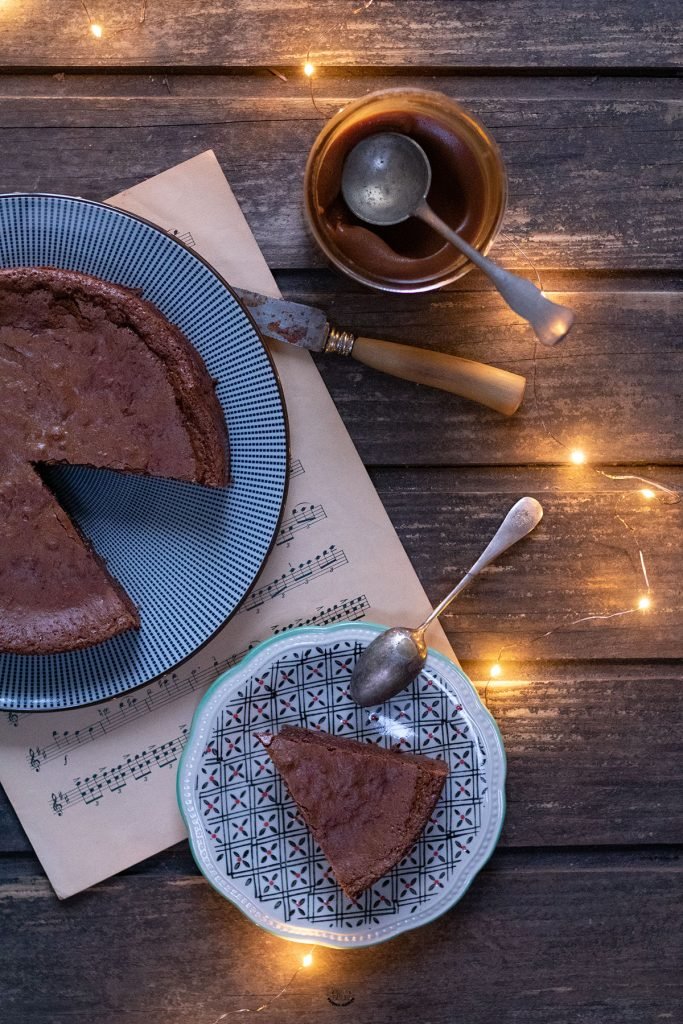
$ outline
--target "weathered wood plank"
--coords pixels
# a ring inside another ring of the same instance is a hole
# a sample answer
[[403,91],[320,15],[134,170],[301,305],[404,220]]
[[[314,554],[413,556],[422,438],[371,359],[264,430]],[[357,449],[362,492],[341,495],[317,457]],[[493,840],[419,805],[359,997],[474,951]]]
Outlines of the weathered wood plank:
[[[602,855],[496,854],[457,907],[430,925],[375,948],[343,951],[315,948],[313,968],[298,976],[288,993],[268,1011],[268,1020],[305,1024],[344,1019],[359,1024],[385,1024],[404,1018],[439,1024],[462,1020],[476,1024],[630,1024],[679,1018],[681,994],[675,937],[680,931],[680,904],[672,895],[680,881],[680,866],[672,855],[663,852]],[[0,859],[0,912],[6,964],[2,982],[3,1024],[86,1024],[144,1024],[159,1020],[180,1024],[213,1021],[230,1010],[258,1006],[282,987],[300,963],[302,949],[256,928],[192,872],[187,856],[180,855],[106,883],[91,892],[59,905],[44,880],[33,873],[25,860]],[[342,1009],[331,1001],[350,1003]]]
[[167,0],[162,4],[149,2],[145,24],[138,24],[139,2],[108,7],[91,2],[91,17],[104,27],[100,40],[90,34],[88,20],[80,4],[69,5],[56,19],[51,7],[15,0],[4,14],[0,61],[5,67],[140,67],[144,66],[233,67],[303,63],[309,55],[319,65],[446,66],[465,68],[532,68],[673,67],[680,56],[678,21],[673,0],[651,0],[646,6],[636,0],[614,0],[608,6],[595,0],[583,0],[581,9],[568,18],[563,0],[545,0],[540,6],[527,0],[453,2],[449,0],[369,0],[289,0],[274,7],[268,0],[216,0],[208,5],[200,0]]
[[539,345],[535,363],[532,331],[509,311],[490,287],[485,291],[447,290],[427,296],[383,296],[307,284],[291,277],[280,279],[286,296],[325,308],[333,322],[362,334],[434,348],[503,367],[528,377],[527,391],[521,409],[510,419],[446,393],[388,377],[348,359],[317,357],[317,365],[363,458],[369,464],[497,464],[567,462],[569,448],[582,447],[593,462],[679,462],[683,441],[680,409],[683,396],[683,347],[679,336],[683,294],[644,290],[623,293],[606,281],[602,291],[564,291],[561,281],[555,296],[576,310],[577,322],[566,342],[551,350]]
[[[504,677],[487,686],[490,662],[464,662],[464,668],[477,685],[502,732],[508,759],[507,803],[506,821],[500,842],[502,846],[568,846],[675,843],[683,840],[683,789],[680,765],[681,669],[669,665],[651,666],[641,663],[593,665],[580,662],[569,664],[521,664],[504,662]],[[0,787],[0,853],[28,852],[31,848]]]
[[[506,659],[513,661],[676,658],[683,656],[683,593],[679,558],[683,545],[683,505],[652,505],[626,483],[603,481],[581,466],[554,469],[492,469],[424,470],[374,469],[373,482],[432,601],[437,602],[474,562],[511,504],[525,493],[541,499],[546,516],[534,534],[488,569],[447,611],[442,619],[460,659],[493,661],[504,646]],[[636,532],[644,551],[652,590],[652,609],[607,620],[568,625],[575,619],[592,614],[607,615],[634,607],[644,588],[634,537],[614,516],[619,513]],[[674,487],[683,487],[683,471],[669,468],[665,474]],[[542,640],[536,638],[557,626],[561,630]]]
[[31,845],[23,830],[2,786],[0,786],[0,853],[24,853],[32,850]]
[[[283,268],[322,265],[323,260],[308,235],[303,220],[301,193],[305,158],[322,121],[307,95],[272,78],[266,87],[260,79],[248,95],[243,78],[231,78],[237,86],[223,89],[220,95],[67,97],[7,97],[0,108],[0,136],[4,152],[0,190],[55,191],[102,199],[207,148],[214,148],[271,266]],[[504,228],[540,268],[573,268],[666,269],[679,267],[679,240],[670,211],[680,196],[680,132],[675,131],[680,107],[670,99],[542,95],[538,86],[521,81],[513,92],[492,92],[490,81],[479,98],[469,91],[466,103],[488,124],[499,142],[509,170],[511,198]],[[349,92],[338,91],[331,79],[315,102],[330,113],[349,99]],[[526,266],[524,255],[503,237],[494,252],[510,266]],[[455,97],[461,95],[458,81],[443,77],[433,83]],[[44,156],[40,163],[32,159],[37,147]],[[387,78],[386,85],[401,83]]]
[[[583,74],[568,76],[536,68],[525,73],[463,74],[454,68],[425,69],[361,67],[317,67],[314,79],[314,95],[330,115],[336,97],[354,98],[385,88],[425,88],[443,91],[454,90],[453,95],[463,101],[487,96],[494,100],[523,94],[555,99],[630,100],[635,101],[681,99],[680,79],[675,75],[632,76],[613,72],[596,76]],[[61,73],[37,72],[29,74],[6,70],[0,74],[0,96],[29,97],[168,97],[204,99],[220,97],[228,101],[240,96],[250,101],[261,98],[273,100],[284,94],[288,99],[306,99],[310,105],[310,81],[298,66],[276,68],[258,67],[241,70],[195,73],[191,70],[122,71],[112,74],[66,68]]]
[[576,846],[605,844],[680,843],[683,839],[683,794],[680,738],[683,670],[678,665],[595,665],[583,663],[543,666],[509,664],[502,661],[503,675],[493,682],[489,677],[490,662],[464,663],[464,669],[475,682],[502,732],[508,762],[506,819],[500,843],[504,846]]

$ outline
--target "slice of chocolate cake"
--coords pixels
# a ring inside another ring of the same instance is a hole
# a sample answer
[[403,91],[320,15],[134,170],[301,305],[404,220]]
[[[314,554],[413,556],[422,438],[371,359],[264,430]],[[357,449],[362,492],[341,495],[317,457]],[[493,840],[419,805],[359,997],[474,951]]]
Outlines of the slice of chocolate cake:
[[327,858],[342,889],[354,900],[409,853],[425,826],[445,784],[449,768],[444,761],[382,748],[373,743],[365,743],[287,725],[276,735],[260,737],[311,832]]
[[0,270],[0,651],[28,654],[68,651],[95,644],[140,624],[134,604],[63,511],[36,472],[35,465],[69,463],[170,478],[215,487],[228,483],[227,431],[214,383],[196,350],[177,327],[133,291],[83,274],[57,268],[21,268]]

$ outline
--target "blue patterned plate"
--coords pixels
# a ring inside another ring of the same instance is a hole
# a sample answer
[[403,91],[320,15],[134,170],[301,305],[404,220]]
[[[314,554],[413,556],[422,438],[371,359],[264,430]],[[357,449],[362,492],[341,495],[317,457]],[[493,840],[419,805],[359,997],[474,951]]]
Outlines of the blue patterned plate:
[[[357,623],[318,628],[300,628],[260,644],[236,667],[218,679],[199,703],[178,772],[178,802],[188,828],[193,857],[209,882],[255,922],[283,938],[340,947],[373,945],[434,919],[458,901],[495,848],[504,817],[505,756],[499,731],[465,674],[446,658],[430,650],[424,671],[406,692],[378,707],[361,709],[348,696],[351,671],[358,655],[383,627]],[[277,730],[288,723],[446,759],[452,768],[443,792],[417,846],[401,863],[354,902],[341,891],[256,733]]]
[[252,321],[224,282],[206,263],[180,242],[145,221],[104,205],[65,196],[0,195],[0,266],[49,265],[81,271],[143,291],[143,295],[185,332],[218,382],[217,392],[229,426],[232,484],[221,490],[76,467],[52,469],[49,479],[62,503],[141,609],[142,627],[85,650],[57,655],[0,655],[0,708],[17,710],[43,710],[74,707],[119,695],[171,669],[203,646],[236,610],[262,568],[277,529],[285,494],[288,448],[286,416],[276,371]]

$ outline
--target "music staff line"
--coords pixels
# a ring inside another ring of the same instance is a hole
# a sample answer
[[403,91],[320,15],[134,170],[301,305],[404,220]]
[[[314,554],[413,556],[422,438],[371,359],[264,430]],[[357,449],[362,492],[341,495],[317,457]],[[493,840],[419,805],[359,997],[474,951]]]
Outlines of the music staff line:
[[[77,730],[53,731],[51,742],[28,750],[26,760],[31,769],[39,772],[42,765],[54,760],[68,757],[70,752],[113,732],[144,715],[195,692],[202,692],[223,672],[237,665],[259,641],[253,641],[245,648],[220,661],[214,658],[212,664],[195,670],[181,679],[175,674],[165,677],[143,690],[118,700],[115,709],[105,706],[98,709],[98,720]],[[291,628],[312,625],[326,625],[345,620],[354,621],[363,618],[371,606],[365,594],[343,600],[326,608],[319,608],[307,617],[300,617],[290,623],[281,623],[271,626],[271,634],[277,635]]]
[[326,608],[319,607],[317,611],[308,617],[300,617],[287,624],[279,624],[272,627],[272,634],[278,635],[291,629],[301,627],[327,625],[343,621],[357,621],[363,618],[371,606],[365,594],[352,598],[343,600],[338,603]]
[[144,696],[131,695],[118,700],[114,712],[107,706],[100,708],[98,720],[78,730],[60,732],[53,730],[51,742],[42,747],[29,748],[26,757],[29,766],[36,771],[40,771],[41,766],[50,761],[64,757],[74,750],[120,728],[144,715],[190,694],[205,689],[220,673],[237,664],[247,652],[248,648],[220,661],[214,659],[213,663],[205,668],[193,671],[181,680],[175,674],[163,678],[147,689]]
[[295,534],[302,530],[310,528],[314,523],[319,522],[327,518],[325,510],[322,505],[305,504],[303,503],[294,507],[290,515],[283,520],[275,546],[279,546],[289,543]]
[[273,581],[252,591],[239,610],[238,615],[260,607],[268,601],[283,595],[287,592],[348,564],[348,559],[343,549],[337,549],[335,545],[331,546],[312,558],[300,563],[296,566],[291,566],[289,570]]
[[120,792],[132,781],[144,781],[156,769],[167,767],[177,762],[186,744],[188,731],[187,726],[180,726],[180,735],[170,740],[153,746],[133,755],[126,755],[124,760],[113,768],[103,768],[83,778],[78,777],[74,778],[74,786],[70,789],[51,794],[52,812],[61,817],[66,809],[71,808],[80,803],[97,805],[105,795]]

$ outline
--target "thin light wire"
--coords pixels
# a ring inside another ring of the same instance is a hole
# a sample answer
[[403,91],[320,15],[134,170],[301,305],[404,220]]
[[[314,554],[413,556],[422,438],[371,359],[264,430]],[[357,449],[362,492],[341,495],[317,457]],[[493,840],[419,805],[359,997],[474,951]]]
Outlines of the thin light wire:
[[666,503],[673,504],[678,504],[681,499],[680,494],[674,489],[645,477],[632,474],[610,474],[596,467],[592,466],[590,468],[598,474],[612,480],[633,480],[647,484],[657,490],[669,495],[672,500]]
[[628,531],[633,535],[636,545],[645,584],[648,592],[651,590],[650,586],[643,553],[636,531],[621,515],[615,513],[615,518],[619,520]]
[[[317,113],[325,120],[329,120],[329,115],[318,106],[314,92],[314,84],[315,72],[308,77],[311,102]],[[310,55],[311,49],[310,46],[307,52],[305,64],[310,64]]]
[[536,277],[538,285],[541,291],[544,291],[542,280],[538,269],[534,263],[521,246],[519,246],[511,236],[506,232],[501,231],[498,235],[502,238],[505,238],[517,251],[528,264],[530,266]]
[[[273,996],[260,1006],[256,1007],[243,1007],[227,1011],[215,1019],[211,1024],[217,1024],[234,1014],[257,1013],[267,1009],[283,996],[286,994],[302,971],[307,970],[303,962],[295,970],[292,975],[282,988]],[[310,947],[309,954],[313,949],[315,947]]]
[[[563,623],[547,631],[532,638],[527,642],[529,646],[551,636],[556,633],[564,631],[584,622],[596,620],[607,620],[632,614],[642,610],[636,606],[631,608],[605,614],[592,614],[579,617],[567,623]],[[491,684],[505,685],[505,680],[490,678],[486,682],[482,698],[484,704],[488,709],[488,691]],[[499,664],[504,652],[518,648],[522,646],[522,642],[503,645],[499,650],[495,664]],[[640,552],[643,575],[647,581],[647,574],[641,550]],[[647,583],[648,592],[650,591],[649,582]]]

